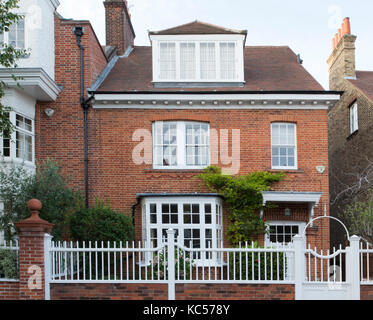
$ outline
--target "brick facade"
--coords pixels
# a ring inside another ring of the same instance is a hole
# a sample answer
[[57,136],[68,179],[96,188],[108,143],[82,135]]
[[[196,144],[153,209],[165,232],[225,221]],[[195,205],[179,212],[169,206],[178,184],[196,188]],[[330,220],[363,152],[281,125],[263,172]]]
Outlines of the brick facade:
[[19,290],[19,281],[0,281],[0,300],[18,300],[19,298],[20,291]]
[[[84,26],[85,32],[81,40],[84,47],[84,64],[85,92],[98,77],[107,64],[107,59],[89,22],[83,21],[63,20],[56,16],[55,21],[56,60],[55,81],[64,88],[54,103],[38,103],[36,107],[35,124],[35,145],[36,159],[40,161],[49,158],[59,161],[63,166],[64,173],[68,178],[70,185],[83,191],[84,187],[84,130],[83,112],[80,102],[80,53],[73,30],[74,26]],[[48,107],[56,111],[50,119],[44,112]]]
[[[373,101],[368,94],[358,87],[356,81],[360,81],[361,72],[355,70],[355,42],[357,37],[350,34],[345,34],[342,38],[332,53],[328,61],[329,65],[329,72],[330,90],[337,90],[345,92],[339,102],[330,111],[328,116],[329,134],[330,183],[331,204],[331,215],[338,217],[347,205],[351,203],[353,197],[347,194],[338,195],[349,186],[353,185],[357,182],[356,175],[362,173],[367,167],[369,163],[367,159],[373,160]],[[350,112],[349,108],[356,101],[358,105],[358,123],[359,127],[358,131],[351,135],[350,132]],[[333,222],[333,232],[331,236],[333,244],[337,245],[345,242],[345,231],[337,224]],[[366,196],[366,192],[358,194],[358,199],[363,200]]]

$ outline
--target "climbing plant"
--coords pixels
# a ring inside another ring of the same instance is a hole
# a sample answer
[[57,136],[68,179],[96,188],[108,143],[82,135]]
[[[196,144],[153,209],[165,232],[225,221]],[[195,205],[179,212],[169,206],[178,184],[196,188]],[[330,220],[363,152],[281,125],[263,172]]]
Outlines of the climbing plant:
[[202,179],[210,190],[219,194],[223,197],[228,208],[230,223],[227,229],[227,233],[228,239],[233,246],[237,246],[240,242],[255,240],[255,237],[266,232],[266,222],[262,220],[258,214],[263,202],[262,191],[270,190],[272,184],[280,181],[285,177],[285,173],[255,172],[242,176],[235,176],[222,174],[221,169],[217,167],[212,166],[205,169],[204,173],[197,176]]

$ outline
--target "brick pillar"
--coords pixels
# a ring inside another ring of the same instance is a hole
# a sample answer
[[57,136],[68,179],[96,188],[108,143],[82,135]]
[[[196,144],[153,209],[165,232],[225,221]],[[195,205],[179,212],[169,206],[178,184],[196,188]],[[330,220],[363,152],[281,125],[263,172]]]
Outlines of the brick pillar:
[[31,212],[31,217],[15,224],[18,231],[19,241],[19,289],[20,293],[19,298],[23,300],[45,300],[45,287],[44,264],[44,239],[45,235],[50,233],[54,225],[40,218],[39,215],[42,205],[40,201],[35,199],[33,199],[28,202],[28,207]]

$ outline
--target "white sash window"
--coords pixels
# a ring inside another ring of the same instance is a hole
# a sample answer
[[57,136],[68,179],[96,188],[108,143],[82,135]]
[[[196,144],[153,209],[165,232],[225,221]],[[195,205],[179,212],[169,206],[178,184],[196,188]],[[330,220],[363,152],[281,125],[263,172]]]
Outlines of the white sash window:
[[154,169],[201,169],[207,167],[210,161],[209,152],[210,152],[209,143],[209,126],[207,123],[191,122],[184,122],[180,121],[174,122],[155,122],[153,126],[153,135],[154,147],[153,149]]
[[350,107],[350,134],[351,134],[358,130],[358,107],[357,102]]
[[296,132],[296,125],[291,123],[272,123],[271,126],[272,165],[272,169],[297,169],[297,155]]

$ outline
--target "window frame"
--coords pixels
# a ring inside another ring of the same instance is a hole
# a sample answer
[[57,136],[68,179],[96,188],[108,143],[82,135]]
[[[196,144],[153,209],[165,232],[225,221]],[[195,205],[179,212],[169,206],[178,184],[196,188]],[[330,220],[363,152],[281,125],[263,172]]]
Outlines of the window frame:
[[[150,37],[152,43],[153,59],[153,82],[158,83],[191,83],[195,82],[200,83],[232,83],[244,83],[244,46],[244,35],[158,35]],[[168,43],[174,42],[176,46],[176,78],[172,79],[164,79],[160,77],[160,44],[165,42]],[[180,74],[180,43],[195,43],[196,61],[196,79],[181,79]],[[235,77],[231,79],[222,79],[221,77],[220,64],[220,43],[235,43],[235,69],[234,73]],[[215,78],[202,79],[201,74],[201,51],[200,44],[203,43],[215,43],[215,63],[216,67]]]
[[[171,228],[178,231],[178,236],[175,242],[183,247],[188,247],[184,245],[184,231],[188,229],[196,230],[200,230],[200,247],[202,250],[206,248],[206,230],[212,229],[211,245],[212,249],[221,248],[223,245],[223,203],[222,199],[216,196],[211,197],[179,196],[181,197],[166,196],[164,197],[144,197],[141,202],[143,231],[142,238],[147,247],[154,248],[155,246],[151,240],[152,230],[157,229],[157,247],[160,247],[163,242],[162,230],[167,230]],[[174,224],[170,223],[166,224],[162,222],[162,205],[167,204],[177,204],[178,208],[178,223]],[[184,223],[184,213],[183,206],[186,204],[199,204],[199,223]],[[204,252],[198,257],[193,259],[199,264],[221,261],[215,251],[214,253],[208,257]],[[211,223],[206,223],[205,205],[211,205]],[[155,204],[156,206],[156,214],[157,216],[156,223],[151,223],[151,216],[150,207]],[[220,223],[216,221],[217,211],[219,207]],[[218,244],[219,234],[221,238]]]
[[359,127],[358,110],[358,104],[359,103],[355,102],[349,107],[349,115],[350,119],[349,124],[350,122],[350,135],[358,131]]
[[[22,47],[15,46],[14,48],[18,50],[24,50],[28,47],[27,44],[27,31],[26,26],[27,22],[26,15],[21,13],[18,15],[24,16],[20,19],[24,21],[24,33],[23,37],[24,45],[23,49]],[[10,31],[8,31],[3,33],[3,42],[8,45],[9,45],[9,35]],[[1,43],[1,39],[0,41]]]
[[[210,125],[208,122],[196,121],[188,121],[173,120],[169,121],[157,121],[153,122],[152,126],[153,146],[153,169],[162,170],[199,170],[204,169],[210,165],[211,161],[210,148],[211,148],[210,133]],[[187,138],[186,127],[189,124],[203,124],[207,125],[207,137],[208,145],[205,147],[208,149],[207,154],[207,165],[187,165],[187,154],[186,149],[187,145],[186,136]],[[156,148],[160,146],[156,142],[157,135],[156,134],[156,125],[162,125],[162,131],[164,123],[176,124],[176,145],[177,149],[176,154],[177,164],[172,166],[158,165],[156,163]]]
[[[297,124],[292,122],[288,122],[274,121],[275,122],[271,122],[270,129],[271,134],[270,136],[271,156],[271,168],[274,170],[298,170],[298,148],[297,137]],[[280,166],[274,166],[273,163],[273,147],[276,146],[284,146],[288,147],[291,145],[274,145],[273,142],[273,125],[276,125],[274,124],[282,125],[280,124],[293,125],[294,127],[294,146],[290,146],[295,148],[294,149],[294,166],[284,166],[278,165]]]
[[[9,113],[10,121],[15,127],[10,137],[10,156],[7,157],[3,156],[3,141],[4,137],[2,136],[0,140],[0,154],[4,161],[10,161],[14,160],[17,162],[24,163],[27,165],[34,166],[35,162],[35,120],[31,117],[20,112],[16,111],[10,111]],[[31,136],[32,146],[31,145],[32,151],[32,161],[27,160],[19,157],[17,157],[16,144],[16,138],[17,132]],[[18,115],[26,119],[31,121],[31,132],[16,126],[16,119],[17,115]]]
[[273,226],[284,226],[282,227],[291,226],[297,226],[298,228],[298,234],[302,234],[303,231],[306,226],[307,223],[303,221],[292,221],[286,220],[288,221],[284,221],[278,220],[280,221],[268,221],[267,224],[268,225],[267,232],[265,235],[265,241],[266,245],[274,245],[281,244],[279,245],[288,244],[292,242],[271,242],[270,239],[270,227]]

